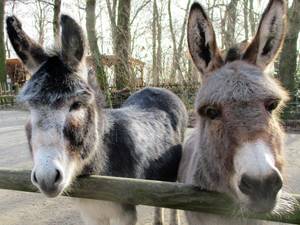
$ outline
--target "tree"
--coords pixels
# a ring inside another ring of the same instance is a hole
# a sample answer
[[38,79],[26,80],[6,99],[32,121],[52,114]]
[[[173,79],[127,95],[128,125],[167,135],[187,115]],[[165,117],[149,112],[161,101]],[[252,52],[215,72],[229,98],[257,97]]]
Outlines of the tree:
[[53,30],[54,40],[58,40],[60,27],[59,20],[60,13],[61,9],[61,0],[54,0],[54,5],[53,12],[54,10],[53,17]]
[[249,0],[249,5],[250,3],[249,10],[249,19],[251,31],[251,36],[254,36],[256,31],[256,25],[255,27],[256,22],[254,12],[254,6],[253,1],[255,0]]
[[96,20],[95,11],[96,0],[87,0],[86,3],[86,24],[87,34],[90,50],[93,60],[95,68],[97,79],[100,86],[103,91],[104,89],[104,91],[108,89],[108,84],[107,79],[104,68],[101,62],[101,55],[98,46],[97,41],[97,37],[95,27]]
[[44,1],[40,0],[36,0],[35,2],[36,10],[38,10],[34,12],[35,23],[35,27],[38,34],[38,43],[42,46],[44,45],[45,37],[45,31],[46,27],[49,22],[47,17],[48,15],[47,13],[49,9],[49,6],[51,6],[51,3]]
[[280,59],[279,66],[279,78],[283,84],[286,89],[290,91],[291,94],[294,94],[296,86],[295,78],[297,65],[297,54],[298,56],[297,47],[297,43],[298,37],[300,30],[300,0],[294,0],[291,7],[289,8],[288,15],[288,31],[284,43]]
[[248,40],[249,38],[249,30],[248,21],[249,17],[248,12],[248,0],[244,0],[243,4],[244,10],[244,23],[245,35],[245,39]]
[[131,0],[119,0],[118,5],[118,13],[116,34],[115,41],[115,47],[116,55],[118,58],[118,62],[115,66],[115,70],[116,84],[117,89],[122,89],[130,86],[132,79],[131,74],[131,69],[129,65],[130,45],[131,40],[130,27],[130,16],[131,4]]
[[[160,73],[159,70],[159,62],[161,65],[161,42],[160,44],[161,38],[161,25],[159,21],[160,16],[159,13],[157,4],[157,0],[154,0],[153,3],[153,9],[152,28],[152,72],[153,84],[158,86],[159,84]],[[157,47],[157,42],[159,42],[159,47]],[[160,56],[157,55],[160,54]]]
[[225,49],[229,49],[234,43],[235,45],[235,34],[236,26],[237,14],[237,10],[238,0],[231,0],[229,4],[227,5],[225,13],[226,23],[226,29],[227,27],[225,34]]
[[4,18],[5,10],[4,12],[5,6],[5,0],[1,0],[3,1],[0,1],[0,82],[6,82],[6,62],[5,49],[4,32]]
[[181,28],[181,32],[179,42],[177,47],[177,43],[176,36],[174,28],[173,23],[171,8],[171,0],[169,0],[168,3],[169,26],[170,28],[171,36],[173,47],[173,58],[171,70],[171,74],[170,76],[173,81],[176,77],[176,73],[178,70],[181,82],[185,83],[185,82],[182,70],[180,66],[180,60],[182,55],[183,49],[183,43],[185,35],[185,30],[187,22],[188,14],[191,0],[188,0],[187,3],[185,11],[185,15],[183,23]]

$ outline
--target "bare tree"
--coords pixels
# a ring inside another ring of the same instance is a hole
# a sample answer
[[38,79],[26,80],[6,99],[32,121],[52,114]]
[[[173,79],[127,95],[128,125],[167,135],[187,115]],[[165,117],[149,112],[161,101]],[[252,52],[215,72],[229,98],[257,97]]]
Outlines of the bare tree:
[[248,6],[249,0],[244,0],[243,4],[244,10],[244,23],[245,35],[245,39],[248,40],[249,38],[249,28],[248,23],[249,15],[248,11],[249,13]]
[[117,27],[117,6],[118,0],[112,0],[112,2],[111,4],[111,0],[106,0],[106,1],[108,12],[109,17],[110,21],[111,29],[111,33],[113,49],[113,53],[116,54],[116,45]]
[[130,18],[131,0],[120,0],[118,4],[117,30],[115,39],[116,43],[115,50],[118,58],[118,62],[115,66],[116,88],[121,89],[131,86],[132,84],[131,70],[129,64],[130,42],[131,38],[130,29]]
[[159,79],[160,77],[158,72],[157,59],[157,39],[158,33],[157,35],[158,30],[157,28],[158,24],[157,21],[159,16],[158,13],[157,0],[153,0],[153,9],[152,28],[152,72],[153,84],[155,85],[159,85]]
[[178,71],[179,75],[179,78],[181,82],[185,83],[184,75],[180,66],[180,64],[183,48],[183,43],[185,35],[185,30],[190,4],[191,1],[189,0],[186,7],[185,12],[186,12],[183,23],[181,29],[180,39],[178,45],[177,44],[176,36],[173,24],[172,12],[171,7],[171,0],[169,0],[168,3],[169,26],[170,28],[171,36],[173,47],[173,59],[170,78],[173,80],[176,78],[176,74]]
[[54,0],[53,15],[53,30],[54,40],[58,40],[60,27],[59,23],[59,19],[61,8],[61,0]]
[[254,6],[252,5],[254,5],[253,1],[255,0],[249,0],[249,17],[251,32],[251,34],[252,38],[255,34],[256,30],[256,22],[255,17]]
[[226,25],[225,38],[225,47],[226,49],[230,48],[234,43],[235,45],[235,36],[234,36],[236,28],[237,10],[238,0],[231,0],[229,4],[227,6],[225,12]]
[[6,82],[6,66],[5,68],[6,62],[5,48],[4,37],[4,26],[3,21],[4,23],[4,18],[5,10],[4,12],[5,6],[5,0],[1,0],[3,1],[0,1],[0,82]]
[[34,14],[35,22],[35,27],[38,34],[38,43],[42,46],[44,45],[45,37],[45,29],[48,22],[47,17],[48,8],[51,4],[42,0],[36,0],[35,2],[36,10]]
[[130,26],[131,22],[130,20],[131,4],[131,0],[113,0],[111,4],[111,0],[106,0],[112,33],[113,50],[114,54],[118,57],[118,62],[114,68],[115,80],[117,89],[122,89],[128,87],[132,85],[132,76],[131,69],[129,65],[129,59],[131,50],[130,46],[131,40]]
[[95,12],[96,4],[96,0],[87,0],[86,3],[86,26],[89,45],[95,68],[97,79],[99,84],[102,89],[102,90],[106,91],[108,88],[108,84],[107,79],[104,68],[101,62],[101,55],[98,47],[97,38],[95,27],[96,19]]
[[297,65],[298,52],[297,51],[297,43],[298,37],[300,30],[300,0],[293,0],[292,6],[289,8],[288,15],[288,30],[287,34],[282,51],[279,64],[279,77],[285,87],[289,90],[291,94],[294,94],[296,86],[295,78]]

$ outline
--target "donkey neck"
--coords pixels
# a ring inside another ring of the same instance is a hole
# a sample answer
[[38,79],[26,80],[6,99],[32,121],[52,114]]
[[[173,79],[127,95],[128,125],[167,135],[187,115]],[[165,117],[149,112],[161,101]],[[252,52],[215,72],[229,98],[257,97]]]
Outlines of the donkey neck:
[[106,164],[107,155],[107,151],[104,150],[105,146],[104,141],[105,132],[106,133],[109,131],[111,124],[105,111],[106,110],[100,109],[102,108],[97,107],[97,117],[98,117],[96,121],[97,125],[97,135],[98,135],[97,139],[98,139],[97,143],[94,143],[95,150],[91,153],[92,155],[90,156],[91,160],[85,165],[84,166],[81,172],[81,175],[102,175],[103,171],[105,170]]
[[[224,180],[223,174],[224,170],[224,162],[220,160],[218,145],[218,143],[207,138],[204,130],[202,126],[204,125],[199,120],[197,126],[188,138],[185,144],[185,152],[181,164],[182,173],[181,176],[185,183],[193,184],[199,186],[203,189],[211,191],[216,191],[223,192],[228,190],[228,187],[221,181]],[[228,176],[225,173],[224,176]]]

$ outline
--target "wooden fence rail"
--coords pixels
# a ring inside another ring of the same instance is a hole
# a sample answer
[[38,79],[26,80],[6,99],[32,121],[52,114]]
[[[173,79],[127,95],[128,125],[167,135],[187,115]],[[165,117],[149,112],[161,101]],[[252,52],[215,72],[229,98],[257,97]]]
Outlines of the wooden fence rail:
[[[240,216],[264,220],[274,221],[287,223],[300,224],[300,207],[296,205],[294,210],[288,214],[277,215],[253,214],[239,214],[237,208],[233,203],[230,198],[222,194],[213,192],[201,191],[198,187],[177,183],[153,181],[111,177],[95,176],[78,178],[71,190],[68,190],[66,195],[72,197],[84,198],[102,200],[113,201],[138,205],[145,205],[194,211],[233,216]],[[37,189],[30,183],[30,170],[16,170],[0,169],[0,189],[6,189],[18,191],[33,192],[37,192]],[[300,195],[292,195],[299,203],[300,201]]]

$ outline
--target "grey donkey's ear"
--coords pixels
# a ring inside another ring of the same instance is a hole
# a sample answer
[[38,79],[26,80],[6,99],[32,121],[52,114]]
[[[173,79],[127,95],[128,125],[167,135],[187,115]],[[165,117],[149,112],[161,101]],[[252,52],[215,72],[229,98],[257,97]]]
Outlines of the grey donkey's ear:
[[286,27],[286,4],[284,0],[270,0],[268,5],[264,12],[257,31],[256,35],[251,43],[244,53],[243,59],[249,62],[257,65],[264,68],[270,64],[276,57],[283,43],[285,37]]
[[22,29],[22,25],[20,21],[14,16],[10,16],[6,18],[6,22],[7,26],[6,27],[8,36],[15,51],[24,64],[32,73],[36,71],[43,62],[47,60],[48,56],[45,52],[42,47],[30,38]]
[[191,7],[188,22],[187,35],[189,50],[195,64],[200,71],[205,77],[210,72],[218,68],[223,65],[223,60],[218,50],[214,30],[212,25],[204,10],[200,4],[195,2]]
[[61,53],[64,61],[71,66],[77,66],[83,58],[85,51],[85,38],[83,32],[81,28],[71,17],[66,15],[62,15],[60,20],[61,26],[61,42],[62,48]]

